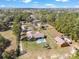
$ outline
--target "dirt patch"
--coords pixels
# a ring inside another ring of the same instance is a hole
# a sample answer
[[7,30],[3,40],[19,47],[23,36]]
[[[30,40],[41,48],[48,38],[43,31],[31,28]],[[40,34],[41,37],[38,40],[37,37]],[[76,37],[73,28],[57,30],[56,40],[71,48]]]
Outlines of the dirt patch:
[[13,49],[14,50],[16,50],[16,46],[17,46],[16,42],[16,38],[14,34],[13,36],[13,32],[10,30],[8,31],[0,32],[1,35],[7,39],[11,41],[11,45],[5,49],[7,50],[5,51],[9,51]]

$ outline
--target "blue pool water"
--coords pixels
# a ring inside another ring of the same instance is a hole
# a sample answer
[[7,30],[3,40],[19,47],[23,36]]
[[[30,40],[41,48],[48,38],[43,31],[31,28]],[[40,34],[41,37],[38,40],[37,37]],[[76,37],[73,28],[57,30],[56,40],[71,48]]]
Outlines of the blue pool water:
[[41,43],[45,43],[47,41],[44,39],[39,39],[35,42],[39,44]]

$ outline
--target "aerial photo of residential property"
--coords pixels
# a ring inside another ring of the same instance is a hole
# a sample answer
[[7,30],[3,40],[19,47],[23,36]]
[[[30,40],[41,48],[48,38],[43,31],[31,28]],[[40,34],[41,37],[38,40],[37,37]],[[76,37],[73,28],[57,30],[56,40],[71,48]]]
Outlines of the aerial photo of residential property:
[[0,59],[79,59],[79,1],[77,0],[0,0]]

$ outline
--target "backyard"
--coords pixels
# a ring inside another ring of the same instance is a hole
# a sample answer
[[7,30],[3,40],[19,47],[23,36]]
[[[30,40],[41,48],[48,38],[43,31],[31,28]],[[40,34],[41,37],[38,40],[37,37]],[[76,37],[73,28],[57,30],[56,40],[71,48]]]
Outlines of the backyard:
[[30,59],[36,59],[40,57],[46,59],[52,59],[50,58],[58,59],[59,57],[63,58],[62,57],[68,54],[69,56],[69,52],[71,49],[71,47],[61,47],[63,48],[59,47],[58,46],[55,41],[54,38],[57,36],[61,36],[62,34],[56,31],[53,27],[49,25],[47,29],[45,30],[41,30],[39,31],[43,33],[47,36],[46,40],[47,42],[45,43],[50,44],[48,45],[52,48],[51,49],[43,48],[43,44],[38,44],[34,41],[23,41],[23,47],[27,52],[27,53],[19,57],[21,59],[27,59],[25,58]]

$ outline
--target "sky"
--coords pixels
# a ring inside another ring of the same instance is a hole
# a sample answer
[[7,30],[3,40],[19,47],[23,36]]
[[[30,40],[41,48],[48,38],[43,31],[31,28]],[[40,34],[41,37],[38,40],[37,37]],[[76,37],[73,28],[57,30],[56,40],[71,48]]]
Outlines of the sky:
[[79,8],[79,0],[0,0],[0,8]]

